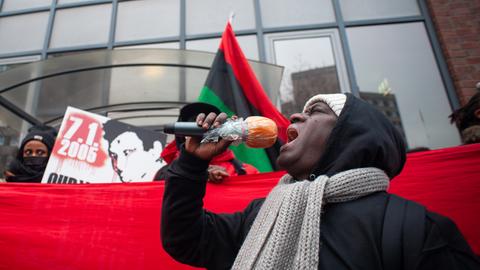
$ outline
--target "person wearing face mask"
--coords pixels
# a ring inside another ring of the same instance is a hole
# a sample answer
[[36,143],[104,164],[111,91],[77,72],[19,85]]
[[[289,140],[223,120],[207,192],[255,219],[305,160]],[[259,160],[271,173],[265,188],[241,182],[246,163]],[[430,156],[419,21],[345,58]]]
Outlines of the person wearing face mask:
[[36,183],[40,183],[42,179],[48,160],[54,145],[57,132],[53,128],[45,126],[34,126],[29,129],[28,133],[21,143],[17,156],[7,167],[7,169],[4,173],[7,182]]
[[[203,200],[206,190],[209,161],[231,143],[221,139],[216,143],[201,144],[198,138],[192,137],[187,139],[178,158],[168,167],[162,208],[161,229],[163,247],[174,259],[189,265],[211,269],[320,269],[421,270],[430,269],[453,270],[480,269],[480,263],[458,229],[450,219],[426,210],[423,206],[386,192],[390,181],[401,172],[406,160],[406,146],[402,135],[384,115],[366,102],[350,94],[315,95],[306,103],[302,112],[290,116],[291,124],[287,130],[288,142],[281,147],[277,165],[288,172],[279,181],[266,198],[255,199],[242,211],[231,214],[217,214],[203,208]],[[224,114],[197,115],[197,124],[205,129],[222,124],[228,117]]]

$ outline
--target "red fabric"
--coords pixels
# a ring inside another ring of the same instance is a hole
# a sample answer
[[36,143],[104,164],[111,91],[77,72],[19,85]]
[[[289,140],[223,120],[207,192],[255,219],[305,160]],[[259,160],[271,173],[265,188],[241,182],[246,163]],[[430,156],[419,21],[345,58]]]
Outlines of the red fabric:
[[[164,186],[163,182],[148,183],[71,185],[25,184],[1,183],[0,188],[0,269],[151,269],[192,269],[174,261],[162,250],[160,238],[160,214],[162,195]],[[392,181],[390,192],[423,203],[431,210],[453,218],[476,253],[480,255],[480,220],[478,216],[480,209],[480,170],[480,144],[412,154],[408,156],[406,167],[400,176]],[[205,204],[208,209],[217,212],[231,212],[241,210],[253,199],[265,196],[276,183],[283,172],[276,172],[228,178],[223,184],[208,184]]]
[[230,23],[227,23],[227,25],[222,36],[220,48],[224,53],[226,62],[232,67],[235,77],[238,81],[247,99],[260,113],[260,115],[270,118],[277,124],[278,130],[278,136],[282,142],[287,142],[287,136],[286,129],[290,123],[288,119],[280,113],[272,103],[260,84],[251,68],[236,39]]
[[179,153],[176,146],[176,142],[177,141],[173,140],[165,147],[161,153],[161,158],[163,158],[167,164],[170,164],[173,160],[177,158]]
[[391,182],[390,192],[425,205],[430,210],[452,218],[464,235],[475,253],[480,255],[480,220],[479,216],[480,210],[480,144],[475,144],[416,153],[407,155],[407,161],[402,173]]

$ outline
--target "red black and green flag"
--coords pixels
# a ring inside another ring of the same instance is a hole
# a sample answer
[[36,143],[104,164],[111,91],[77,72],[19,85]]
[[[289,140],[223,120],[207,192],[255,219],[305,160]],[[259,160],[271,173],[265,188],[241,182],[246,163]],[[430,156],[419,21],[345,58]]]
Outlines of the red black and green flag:
[[230,23],[228,23],[222,36],[221,43],[207,78],[204,88],[202,89],[198,100],[215,106],[225,113],[229,116],[236,115],[244,118],[255,115],[267,117],[276,122],[279,130],[279,141],[272,147],[268,149],[258,149],[250,148],[243,144],[236,146],[230,146],[237,158],[256,167],[260,172],[268,172],[274,170],[275,166],[275,160],[278,153],[278,149],[282,143],[286,141],[286,129],[290,122],[281,114],[271,102],[257,79],[239,45],[236,39]]

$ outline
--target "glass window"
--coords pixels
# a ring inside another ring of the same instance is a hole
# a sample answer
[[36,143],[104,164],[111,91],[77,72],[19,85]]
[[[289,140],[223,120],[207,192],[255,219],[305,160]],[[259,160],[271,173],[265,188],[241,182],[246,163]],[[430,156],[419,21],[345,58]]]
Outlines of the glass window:
[[[35,104],[38,97],[38,90],[40,87],[40,82],[32,82],[15,88],[6,92],[2,93],[2,96],[12,103],[16,106],[28,113],[34,115],[35,113],[33,104]],[[19,118],[21,122],[24,120]]]
[[[18,150],[18,146],[20,141],[26,133],[28,129],[31,125],[2,106],[0,106],[0,171],[4,171],[6,169],[6,165],[10,163],[16,155]],[[27,112],[32,114],[32,106],[35,96],[34,88],[38,88],[39,83],[36,82],[18,87],[13,90],[1,94],[1,96],[5,98]],[[0,73],[7,70],[18,67],[27,63],[40,60],[40,55],[20,57],[5,59],[0,59]]]
[[340,0],[340,4],[344,20],[350,21],[355,20],[377,19],[398,17],[420,15],[420,11],[416,0],[364,0],[360,1],[344,0]]
[[[181,50],[145,50],[102,50],[87,52],[70,52],[50,54],[48,60],[19,67],[0,74],[0,85],[6,87],[29,81],[38,77],[48,76],[41,81],[24,84],[1,94],[6,99],[35,116],[42,121],[46,121],[52,125],[58,125],[68,105],[84,109],[107,105],[111,103],[131,103],[119,109],[137,110],[145,112],[142,108],[149,107],[156,109],[157,104],[161,107],[174,107],[188,101],[196,100],[211,66],[214,56],[210,53],[203,53]],[[265,90],[278,89],[282,69],[277,66],[268,65],[257,62],[250,62]],[[71,73],[55,75],[65,70],[71,70]],[[107,110],[100,108],[96,112],[104,112]],[[139,105],[135,102],[148,102]],[[111,65],[120,65],[112,68]]]
[[42,12],[40,13],[35,13],[23,15],[12,16],[0,18],[0,54],[12,53],[15,52],[37,50],[42,49],[44,42],[48,20],[48,12]]
[[[4,135],[4,145],[0,147],[0,168],[6,166],[16,155],[17,151],[17,147],[26,134],[30,124],[25,121],[16,115],[15,115],[2,106],[0,106],[0,136]],[[1,94],[1,96],[5,98],[21,109],[25,110],[28,114],[34,114],[33,106],[37,97],[37,90],[40,84],[37,82],[33,82],[28,84],[20,86],[10,91]]]
[[220,1],[216,0],[205,0],[201,1],[195,0],[186,0],[186,28],[187,34],[198,34],[218,32],[223,32],[231,12],[235,12],[235,15],[232,26],[235,31],[249,29],[255,29],[255,18],[253,6],[253,1],[224,0]]
[[0,170],[2,173],[2,175],[0,175],[0,179],[3,178],[3,172],[6,170],[6,166],[16,157],[18,149],[17,147],[19,143],[20,135],[22,132],[23,127],[28,128],[26,123],[20,118],[9,111],[2,106],[0,106]]
[[179,99],[180,69],[181,68],[160,66],[143,66],[139,67],[122,67],[112,69],[110,84],[110,90],[108,104],[135,102],[162,101],[178,101]]
[[[108,90],[108,83],[110,76],[110,69],[99,69],[51,77],[41,81],[41,86],[37,90],[38,96],[37,96],[33,114],[43,121],[47,121],[64,114],[67,106],[71,106],[84,109],[105,105],[107,100]],[[15,90],[8,93],[17,91]]]
[[200,94],[201,90],[205,84],[208,74],[210,70],[191,69],[187,69],[185,73],[185,78],[186,98],[187,102],[193,102],[197,101]]
[[[286,115],[301,111],[305,102],[312,96],[321,93],[336,93],[349,90],[343,81],[347,81],[343,62],[338,59],[342,58],[340,51],[338,36],[336,30],[326,30],[324,31],[315,31],[311,32],[276,34],[266,35],[270,49],[269,61],[273,62],[284,67],[283,79],[280,88],[280,92],[282,107],[282,112]],[[341,73],[342,79],[338,78]]]
[[116,33],[116,41],[120,41],[144,39],[156,38],[161,37],[178,36],[180,28],[179,24],[180,10],[180,1],[176,0],[165,0],[161,1],[153,0],[144,0],[142,1],[136,1],[120,2],[118,9]]
[[379,109],[392,116],[390,119],[401,128],[405,133],[409,148],[420,147],[438,148],[460,144],[458,131],[449,122],[448,115],[452,113],[446,93],[429,41],[424,25],[420,23],[401,24],[348,28],[347,32],[351,50],[355,72],[362,97],[372,103],[377,103]]
[[150,102],[154,101],[163,102],[194,102],[197,98],[204,84],[209,71],[206,69],[198,69],[160,66],[145,66],[141,67],[132,67],[116,68],[112,70],[111,82],[109,100],[109,104],[136,102]]
[[63,9],[57,11],[54,24],[50,47],[54,48],[107,43],[110,26],[111,14],[112,8],[110,3],[105,5],[98,5],[83,7]]
[[[151,109],[143,111],[115,111],[106,113],[108,118],[114,119],[121,122],[159,132],[163,131],[162,126],[166,124],[176,122],[179,114],[179,108],[171,108],[176,105],[166,105],[170,108],[165,108],[159,103],[158,109]],[[167,137],[166,142],[168,143],[174,139],[174,135],[165,134]],[[165,138],[161,137],[162,145],[166,145],[165,141],[162,140]],[[181,107],[183,105],[180,104],[175,106]]]
[[[104,105],[107,99],[108,91],[108,83],[110,76],[110,69],[100,69],[94,70],[84,71],[49,77],[42,80],[29,83],[10,90],[1,95],[10,101],[42,121],[47,121],[63,115],[67,106],[72,106],[84,109]],[[54,60],[39,62],[45,70],[50,70],[48,63],[52,63],[49,66],[56,65],[62,66],[60,61],[55,64],[57,60],[62,60],[61,56],[86,54],[85,50],[84,52],[69,52],[50,54],[47,58],[59,58]],[[26,65],[22,67],[28,71],[33,68],[32,65]],[[86,62],[89,60],[85,57]]]
[[262,22],[264,27],[273,27],[312,24],[335,22],[335,18],[331,0],[262,0],[260,2],[262,17]]
[[[258,60],[258,49],[257,38],[253,34],[249,36],[238,36],[237,39],[243,52],[248,59]],[[209,39],[186,41],[186,48],[189,50],[194,50],[211,52],[216,53],[220,45],[220,38],[216,38],[212,39]]]
[[26,9],[42,7],[48,7],[52,4],[52,0],[32,0],[24,1],[26,0],[21,1],[17,0],[4,0],[1,9],[2,12],[12,11]]

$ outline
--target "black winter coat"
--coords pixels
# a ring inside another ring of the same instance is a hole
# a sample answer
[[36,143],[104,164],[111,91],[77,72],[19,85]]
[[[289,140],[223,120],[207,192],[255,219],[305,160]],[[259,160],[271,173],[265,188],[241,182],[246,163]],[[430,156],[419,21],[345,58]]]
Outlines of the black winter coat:
[[[480,263],[454,224],[449,219],[427,211],[417,204],[383,192],[379,192],[349,202],[325,204],[321,221],[321,245],[319,257],[319,269],[333,270],[354,269],[376,270],[386,269],[391,270],[438,269],[453,270],[480,269]],[[208,162],[200,159],[182,150],[179,158],[173,162],[167,172],[165,193],[163,202],[161,231],[164,249],[176,260],[190,265],[212,269],[230,269],[239,250],[264,200],[254,200],[244,211],[232,214],[216,214],[203,209],[203,198],[205,194]],[[313,176],[324,175],[332,176],[337,173],[355,168],[374,167],[381,169],[392,179],[401,172],[406,158],[403,137],[384,115],[365,102],[348,94],[346,102],[327,143],[318,165],[312,172]]]
[[[203,198],[205,194],[208,162],[199,159],[183,151],[179,159],[173,163],[168,172],[162,212],[162,237],[164,249],[175,259],[189,265],[211,269],[230,269],[239,250],[263,202],[263,198],[252,201],[244,211],[232,214],[216,214],[203,209]],[[392,195],[381,191],[354,201],[326,205],[321,225],[321,244],[319,269],[365,269],[372,270],[391,269],[383,266],[389,262],[383,262],[382,233],[387,202]],[[402,255],[409,239],[400,240],[398,244],[400,264],[397,269],[438,269],[453,270],[480,269],[480,265],[459,231],[449,219],[427,211],[422,221],[425,225],[422,235],[421,251],[414,255],[415,268],[406,268],[406,257]],[[402,234],[406,234],[415,228],[403,228]]]

